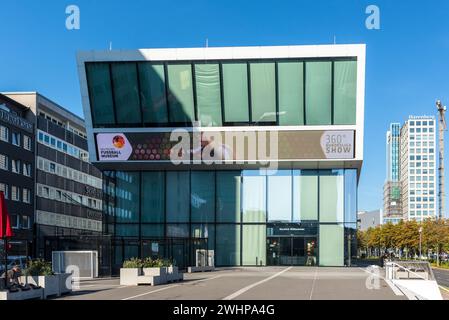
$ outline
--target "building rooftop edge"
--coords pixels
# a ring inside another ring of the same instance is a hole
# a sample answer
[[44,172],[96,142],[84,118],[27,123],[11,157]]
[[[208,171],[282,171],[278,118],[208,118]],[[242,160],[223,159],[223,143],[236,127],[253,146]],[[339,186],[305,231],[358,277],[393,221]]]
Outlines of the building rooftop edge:
[[332,57],[359,56],[364,55],[366,48],[366,44],[321,44],[317,45],[296,45],[274,46],[239,46],[217,47],[152,48],[130,49],[104,50],[82,50],[77,52],[77,59],[83,61],[99,61],[103,59],[109,61],[113,58],[119,61],[125,57],[130,60],[185,60],[244,59],[284,58],[307,57]]
[[[64,107],[47,97],[40,93],[36,91],[22,91],[24,92],[18,91],[14,91],[16,92],[0,92],[0,94],[5,95],[36,95],[36,97],[44,100],[51,104],[55,107],[67,113],[74,118],[80,122],[76,123],[85,129],[85,119],[81,117]],[[18,103],[18,102],[14,100],[14,101]]]

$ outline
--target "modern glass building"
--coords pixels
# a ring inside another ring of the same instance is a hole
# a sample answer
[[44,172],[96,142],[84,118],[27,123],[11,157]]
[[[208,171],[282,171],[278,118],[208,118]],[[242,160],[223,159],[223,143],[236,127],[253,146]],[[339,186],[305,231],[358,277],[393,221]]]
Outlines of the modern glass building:
[[403,215],[401,203],[401,188],[400,169],[401,165],[400,158],[400,152],[401,144],[400,135],[401,127],[400,123],[391,123],[386,135],[386,166],[387,170],[386,175],[386,180],[384,184],[384,222],[388,222],[397,223],[403,219]]
[[130,51],[91,51],[78,53],[78,68],[87,129],[90,161],[104,172],[103,195],[104,233],[112,236],[113,265],[120,266],[124,258],[158,256],[174,259],[179,266],[194,265],[197,249],[208,249],[213,253],[216,266],[308,265],[341,266],[349,263],[351,255],[356,253],[355,232],[357,228],[357,187],[363,160],[365,45],[325,45],[313,46],[201,48],[175,49],[149,49]]

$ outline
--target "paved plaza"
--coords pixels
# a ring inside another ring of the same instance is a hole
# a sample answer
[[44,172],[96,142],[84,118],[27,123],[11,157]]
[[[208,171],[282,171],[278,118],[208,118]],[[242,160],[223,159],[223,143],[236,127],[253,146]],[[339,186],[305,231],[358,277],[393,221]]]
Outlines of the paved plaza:
[[118,278],[82,281],[79,290],[75,290],[71,295],[58,298],[69,300],[177,300],[294,300],[334,300],[338,299],[351,300],[396,300],[407,299],[403,296],[396,295],[383,278],[382,269],[376,285],[371,285],[376,282],[366,280],[373,276],[364,268],[271,267],[263,268],[228,268],[206,273],[185,274],[185,280],[182,282],[158,286],[120,286]]

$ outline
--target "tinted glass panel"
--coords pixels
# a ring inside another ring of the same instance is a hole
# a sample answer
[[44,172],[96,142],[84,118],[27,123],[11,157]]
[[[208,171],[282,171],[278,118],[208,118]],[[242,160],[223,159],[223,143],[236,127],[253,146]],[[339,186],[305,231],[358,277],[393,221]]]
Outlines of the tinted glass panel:
[[192,221],[197,222],[214,222],[215,218],[215,172],[207,171],[201,171],[197,172],[191,172],[191,186],[192,190],[191,199],[191,205]]
[[357,170],[353,169],[346,169],[345,172],[345,191],[344,189],[345,197],[345,205],[344,203],[345,211],[345,222],[356,223],[357,221]]
[[217,266],[229,266],[240,265],[240,225],[216,225],[216,250],[215,257]]
[[215,228],[214,224],[192,224],[192,237],[195,238],[203,238],[207,239],[208,247],[209,250],[214,250],[215,248]]
[[166,196],[167,202],[166,206],[167,210],[167,222],[189,222],[190,204],[190,185],[189,172],[179,171],[175,171],[171,172],[166,172]]
[[266,176],[259,176],[259,171],[245,171],[243,178],[243,222],[266,222]]
[[240,222],[240,171],[224,171],[222,172],[217,172],[216,176],[217,182],[217,222]]
[[275,63],[250,63],[251,83],[251,103],[252,121],[256,123],[263,122],[276,122],[276,101],[275,78]]
[[140,94],[142,108],[143,120],[144,123],[155,123],[159,124],[168,122],[165,84],[164,65],[155,65],[148,63],[138,63],[139,72],[139,76],[141,93]]
[[115,123],[111,85],[111,82],[109,70],[109,65],[104,63],[90,63],[86,65],[86,70],[90,96],[90,105],[92,112],[94,126],[110,125]]
[[187,224],[168,224],[167,227],[167,237],[184,238],[190,237],[189,236],[189,225]]
[[139,212],[140,190],[140,176],[138,172],[117,172],[116,181],[116,210],[117,222],[139,222]]
[[165,183],[164,172],[142,172],[142,211],[141,209],[142,217],[142,222],[164,222],[165,218],[164,214],[165,204]]
[[116,227],[116,236],[125,237],[138,237],[138,233],[139,227],[137,224],[117,224]]
[[280,62],[278,65],[278,79],[279,101],[279,125],[304,125],[304,86],[303,63],[295,62]]
[[332,62],[308,62],[306,65],[306,125],[324,125],[331,124],[331,106],[332,80],[331,76],[332,70]]
[[320,214],[320,222],[343,222],[344,216],[344,178],[342,170],[336,170],[328,171],[324,170],[320,172],[320,181],[319,185],[320,193],[320,208],[319,206]]
[[169,111],[170,121],[176,123],[192,123],[194,120],[194,101],[193,96],[192,73],[192,69],[190,64],[182,64],[180,65],[168,65],[169,95]]
[[111,68],[114,90],[114,98],[117,118],[116,120],[117,124],[141,124],[141,116],[139,94],[137,78],[137,68],[135,63],[111,63]]
[[318,221],[318,172],[310,170],[298,171],[295,170],[293,179],[294,189],[294,217],[294,221]]
[[148,225],[144,224],[141,227],[142,237],[152,237],[156,238],[163,237],[164,235],[164,225],[162,224],[152,224]]
[[262,265],[266,265],[266,225],[244,225],[243,228],[242,258],[243,258],[242,264],[249,266]]
[[320,266],[344,266],[344,230],[343,225],[320,225],[319,250],[319,262]]
[[220,83],[219,64],[195,64],[195,77],[198,112],[198,116],[201,126],[205,127],[214,126],[222,126],[221,103],[221,94]]
[[279,171],[277,175],[268,176],[268,186],[267,190],[268,196],[268,217],[269,221],[285,221],[290,222],[292,219],[292,180],[291,171]]
[[225,122],[249,122],[248,93],[247,66],[245,63],[225,63],[222,65],[223,73],[223,82],[224,100]]
[[357,61],[336,61],[334,64],[334,124],[343,125],[354,125],[356,122],[356,100],[357,78]]

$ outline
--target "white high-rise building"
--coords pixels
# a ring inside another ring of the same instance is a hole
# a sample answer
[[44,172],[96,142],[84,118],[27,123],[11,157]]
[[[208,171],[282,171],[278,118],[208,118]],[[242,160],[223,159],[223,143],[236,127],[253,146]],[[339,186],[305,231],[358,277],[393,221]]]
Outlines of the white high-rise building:
[[422,221],[428,218],[433,218],[437,216],[437,204],[436,157],[436,122],[434,116],[410,116],[401,129],[400,176],[402,204],[402,210],[404,219]]

